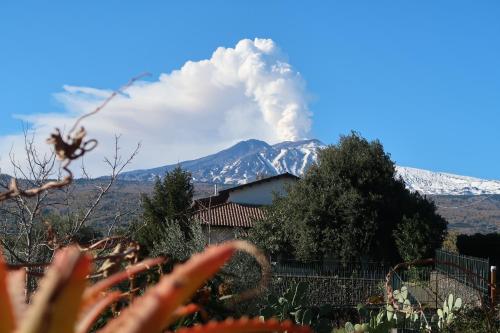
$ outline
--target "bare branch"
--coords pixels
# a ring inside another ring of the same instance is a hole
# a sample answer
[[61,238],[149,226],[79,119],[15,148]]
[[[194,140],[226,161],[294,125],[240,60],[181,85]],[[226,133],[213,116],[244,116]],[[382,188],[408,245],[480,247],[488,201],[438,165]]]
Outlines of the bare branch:
[[91,112],[88,113],[82,116],[78,119],[70,130],[69,133],[70,134],[75,130],[80,122],[84,119],[99,112],[101,110],[113,99],[120,93],[121,93],[132,85],[134,84],[134,82],[142,78],[151,75],[148,73],[143,73],[133,78],[126,84],[117,90],[112,93],[104,102]]
[[119,154],[119,140],[120,136],[115,136],[115,148],[114,155],[111,162],[108,158],[105,158],[105,162],[110,166],[111,170],[111,174],[108,183],[103,187],[98,187],[99,191],[98,195],[86,211],[83,217],[76,223],[74,228],[72,234],[76,234],[86,222],[93,213],[101,201],[103,197],[107,194],[114,183],[120,174],[127,165],[129,165],[138,153],[142,144],[138,143],[136,147],[125,162],[122,162],[122,158]]
[[[100,111],[115,97],[133,84],[137,80],[149,74],[142,74],[131,79],[126,85],[114,92],[95,109],[91,112],[80,117],[75,122],[68,134],[66,140],[62,137],[60,130],[56,128],[54,133],[47,139],[47,143],[53,145],[54,151],[58,159],[62,161],[62,169],[67,172],[67,176],[60,181],[52,181],[31,189],[25,190],[19,189],[16,179],[12,179],[8,187],[7,191],[0,193],[0,201],[21,196],[28,197],[32,197],[50,189],[56,189],[64,187],[71,183],[73,179],[73,175],[68,167],[72,161],[81,157],[86,153],[94,149],[97,145],[97,140],[93,139],[84,142],[86,131],[82,126],[77,130],[79,123],[84,119]],[[30,141],[25,134],[25,148],[28,155],[28,164],[30,169],[33,170],[34,164],[38,164],[39,158],[33,147],[33,141]],[[19,168],[20,172],[23,169]]]

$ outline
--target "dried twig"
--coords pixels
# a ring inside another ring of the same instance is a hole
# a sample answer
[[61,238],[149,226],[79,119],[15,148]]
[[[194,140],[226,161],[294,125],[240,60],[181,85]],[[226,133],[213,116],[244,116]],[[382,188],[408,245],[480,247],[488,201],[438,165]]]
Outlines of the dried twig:
[[31,188],[27,190],[20,189],[17,183],[17,179],[15,177],[11,179],[8,190],[0,194],[0,202],[11,198],[20,197],[32,197],[50,189],[54,189],[61,188],[70,184],[73,179],[73,175],[68,167],[72,161],[82,156],[96,147],[97,143],[95,139],[83,141],[86,133],[83,127],[73,136],[64,141],[58,128],[46,142],[52,145],[53,143],[56,156],[63,161],[63,169],[67,172],[67,176],[60,181],[50,181],[37,187]]
[[[73,182],[73,174],[69,167],[72,162],[94,149],[97,145],[97,139],[86,140],[86,132],[84,128],[79,126],[80,122],[87,117],[100,111],[117,95],[143,75],[129,81],[125,86],[113,93],[93,111],[78,118],[67,135],[63,136],[57,127],[46,141],[52,146],[53,154],[49,157],[39,154],[35,148],[33,136],[29,135],[26,129],[24,129],[24,148],[27,155],[27,164],[25,169],[15,159],[12,151],[9,156],[14,169],[14,173],[9,181],[1,182],[0,186],[6,190],[0,191],[0,202],[13,198],[13,203],[18,210],[20,214],[10,213],[19,221],[17,226],[21,232],[10,244],[4,239],[0,244],[15,260],[23,265],[34,261],[39,247],[48,247],[52,252],[63,244],[48,230],[49,239],[40,242],[46,235],[36,228],[34,222],[39,217],[42,207],[50,205],[55,205],[55,203],[47,204],[48,190],[65,189]],[[50,180],[56,157],[61,161],[61,169],[67,175],[58,175],[57,180]],[[77,225],[81,227],[95,208],[94,204],[89,210],[83,222]],[[30,278],[26,278],[26,285],[27,296],[32,285]],[[19,242],[25,243],[22,249],[16,251]],[[30,268],[28,268],[28,275],[37,275]],[[18,183],[18,179],[22,179],[22,185]]]
[[148,73],[143,73],[131,79],[123,86],[117,90],[115,91],[95,109],[92,111],[82,116],[78,119],[70,130],[69,133],[70,134],[75,130],[80,122],[84,119],[97,113],[103,109],[106,105],[120,93],[121,93],[131,86],[138,80],[144,77],[150,76],[150,74]]
[[82,227],[93,213],[96,208],[99,204],[102,199],[108,192],[111,188],[114,183],[125,167],[129,165],[139,152],[141,145],[139,142],[136,147],[126,161],[123,161],[119,153],[119,136],[115,136],[115,151],[112,160],[105,158],[105,162],[108,164],[111,169],[111,174],[108,183],[104,186],[99,186],[98,189],[99,191],[95,199],[86,210],[82,218],[75,222],[72,232],[73,235],[77,233]]
[[[126,85],[115,91],[94,110],[78,118],[75,122],[68,134],[65,140],[57,127],[54,133],[47,139],[47,143],[53,145],[55,154],[62,162],[62,169],[68,173],[61,181],[51,181],[39,186],[24,190],[19,188],[16,178],[12,178],[8,187],[7,191],[0,193],[0,201],[18,197],[32,197],[50,189],[59,189],[70,184],[73,179],[73,175],[69,168],[68,168],[72,161],[82,156],[86,153],[94,149],[97,145],[97,140],[93,139],[85,141],[86,132],[83,126],[77,130],[79,123],[84,119],[95,114],[101,110],[114,98],[133,84],[137,80],[149,74],[142,74],[131,79]],[[32,160],[28,162],[32,165]]]

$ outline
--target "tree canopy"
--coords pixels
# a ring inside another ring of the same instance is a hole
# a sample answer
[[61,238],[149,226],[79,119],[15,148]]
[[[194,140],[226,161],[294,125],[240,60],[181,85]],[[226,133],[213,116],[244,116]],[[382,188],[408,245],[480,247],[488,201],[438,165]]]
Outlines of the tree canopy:
[[466,255],[490,259],[490,264],[496,266],[500,265],[500,233],[496,233],[482,234],[477,233],[473,235],[467,235],[463,234],[457,236],[456,245],[460,253]]
[[[179,243],[185,243],[189,241],[193,238],[193,224],[191,220],[191,214],[190,210],[193,197],[193,186],[190,173],[178,166],[171,171],[166,173],[163,179],[158,178],[155,183],[153,193],[149,196],[143,194],[142,201],[142,206],[143,210],[142,221],[135,223],[133,228],[134,238],[140,243],[143,254],[149,254],[161,252],[158,248],[159,244],[165,244],[164,239],[172,239],[171,234],[176,234],[176,241]],[[172,249],[164,249],[164,254],[171,254],[170,251],[174,252],[178,252],[177,248],[184,246],[186,244],[172,244]]]
[[435,205],[420,194],[406,190],[403,180],[396,177],[395,165],[379,141],[368,141],[355,132],[341,137],[337,145],[331,145],[319,152],[317,163],[312,166],[297,183],[288,188],[287,196],[277,197],[267,210],[265,219],[256,223],[249,238],[273,255],[292,257],[303,260],[324,259],[354,260],[362,258],[373,260],[400,261],[431,256],[434,250],[440,246],[446,231],[447,223],[436,211]]

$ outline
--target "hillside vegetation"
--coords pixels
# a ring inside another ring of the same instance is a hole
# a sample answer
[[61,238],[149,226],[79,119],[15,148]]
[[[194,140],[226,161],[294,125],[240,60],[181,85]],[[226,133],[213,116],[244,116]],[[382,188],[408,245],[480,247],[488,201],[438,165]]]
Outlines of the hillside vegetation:
[[457,196],[439,196],[429,196],[436,204],[438,208],[438,212],[450,222],[449,227],[465,234],[500,232],[500,195]]
[[[454,196],[433,195],[428,197],[436,203],[439,212],[449,223],[449,228],[466,234],[500,232],[500,195]],[[118,180],[107,195],[103,198],[102,203],[97,209],[94,219],[94,226],[105,229],[109,224],[114,222],[118,215],[118,225],[127,225],[140,215],[140,193],[151,194],[154,183],[147,181],[130,181]],[[73,202],[89,202],[88,198],[95,194],[95,186],[102,183],[98,180],[77,180],[73,185],[72,198]],[[214,192],[214,184],[204,183],[194,183],[194,197],[210,196]],[[52,210],[57,210],[64,214],[64,206],[55,206]],[[230,185],[219,185],[219,189],[226,188]],[[59,193],[59,199],[63,198],[65,194]],[[4,217],[0,210],[0,218]]]

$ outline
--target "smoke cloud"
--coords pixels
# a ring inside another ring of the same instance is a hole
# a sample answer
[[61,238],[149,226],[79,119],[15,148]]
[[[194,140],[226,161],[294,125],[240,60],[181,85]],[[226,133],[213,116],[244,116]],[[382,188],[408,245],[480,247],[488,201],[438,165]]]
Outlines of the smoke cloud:
[[[180,69],[161,74],[156,80],[138,82],[117,97],[101,112],[86,119],[83,124],[91,137],[99,140],[99,147],[84,162],[94,177],[107,173],[102,157],[112,155],[114,134],[121,134],[121,144],[124,156],[138,141],[142,142],[141,152],[131,168],[148,168],[199,157],[219,150],[242,140],[252,138],[260,139],[271,143],[306,138],[310,132],[312,115],[309,110],[304,78],[288,63],[286,56],[271,39],[243,39],[233,48],[218,47],[209,59],[198,61],[187,61]],[[36,130],[41,146],[46,150],[43,139],[56,127],[68,129],[77,117],[92,110],[111,94],[111,90],[66,85],[55,97],[64,107],[65,113],[40,114],[17,117],[29,123],[31,128]],[[0,167],[8,172],[8,153],[12,146],[18,158],[22,158],[22,134],[0,138]]]

